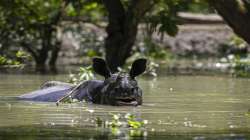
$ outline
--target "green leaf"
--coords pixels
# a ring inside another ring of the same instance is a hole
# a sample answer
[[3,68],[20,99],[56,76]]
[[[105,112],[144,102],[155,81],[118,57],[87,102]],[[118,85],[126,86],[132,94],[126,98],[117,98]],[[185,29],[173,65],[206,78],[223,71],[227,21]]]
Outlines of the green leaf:
[[76,16],[77,14],[75,10],[75,9],[72,4],[70,4],[66,7],[66,11],[67,15],[72,16]]

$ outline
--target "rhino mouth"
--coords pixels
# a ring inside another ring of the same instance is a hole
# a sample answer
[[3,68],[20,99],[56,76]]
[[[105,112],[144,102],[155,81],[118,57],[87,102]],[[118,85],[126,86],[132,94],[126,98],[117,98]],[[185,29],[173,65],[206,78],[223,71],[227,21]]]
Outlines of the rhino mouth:
[[136,98],[130,97],[127,97],[123,98],[116,98],[116,101],[117,105],[123,105],[130,106],[134,106],[138,105],[138,100],[137,102]]

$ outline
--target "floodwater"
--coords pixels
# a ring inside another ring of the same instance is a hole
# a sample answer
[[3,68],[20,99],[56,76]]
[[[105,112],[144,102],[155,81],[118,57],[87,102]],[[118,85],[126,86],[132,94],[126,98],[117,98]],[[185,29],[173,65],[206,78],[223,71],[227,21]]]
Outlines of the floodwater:
[[[138,80],[144,92],[144,102],[142,106],[134,107],[122,107],[90,104],[84,103],[62,104],[57,107],[54,103],[19,101],[13,97],[29,92],[36,89],[44,82],[50,80],[57,80],[66,81],[67,75],[48,76],[44,75],[0,75],[0,140],[5,139],[56,139],[87,139],[91,140],[100,139],[178,139],[192,139],[197,140],[210,139],[241,140],[250,139],[250,79],[238,79],[229,77],[217,76],[161,76],[157,78],[141,77]],[[112,121],[113,114],[119,114],[123,116],[128,113],[133,114],[137,119],[148,123],[142,128],[136,130],[125,127],[113,128],[102,126],[97,126],[96,117],[104,121]]]

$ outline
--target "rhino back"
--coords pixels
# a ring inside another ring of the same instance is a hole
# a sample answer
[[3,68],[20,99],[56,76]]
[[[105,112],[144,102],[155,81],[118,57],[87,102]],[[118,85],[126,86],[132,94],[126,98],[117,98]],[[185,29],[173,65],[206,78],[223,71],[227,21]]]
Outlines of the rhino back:
[[97,98],[95,97],[99,96],[101,88],[103,87],[103,81],[99,80],[90,80],[88,81],[87,81],[82,84],[77,92],[73,98],[75,98],[81,101],[84,99],[89,102],[94,102],[92,103],[96,102]]
[[[74,89],[74,86],[68,85],[58,85],[56,86],[48,87],[31,92],[20,96],[18,98],[22,100],[36,101],[47,102],[55,102],[67,94],[73,89]],[[72,97],[81,101],[84,100],[95,103],[100,101],[95,101],[98,100],[99,100],[100,89],[101,89],[103,85],[103,81],[99,80],[90,80],[83,83],[80,86],[77,90],[75,95]]]
[[40,89],[23,95],[19,96],[19,99],[33,101],[38,101],[51,102],[55,102],[60,99],[60,98],[64,96],[71,90],[72,90],[72,86],[52,86],[54,87],[49,87],[44,89]]

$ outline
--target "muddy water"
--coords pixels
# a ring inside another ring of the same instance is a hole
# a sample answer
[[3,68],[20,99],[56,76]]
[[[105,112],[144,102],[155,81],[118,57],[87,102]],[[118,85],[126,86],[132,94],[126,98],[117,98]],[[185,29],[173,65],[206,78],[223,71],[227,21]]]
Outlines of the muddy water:
[[[54,103],[19,101],[14,98],[22,94],[36,89],[44,82],[50,80],[57,80],[66,81],[67,75],[48,76],[26,75],[0,75],[0,139],[43,139],[43,137],[50,139],[60,138],[61,139],[156,139],[250,139],[250,115],[249,111],[250,107],[250,79],[236,79],[228,77],[212,76],[161,76],[156,79],[141,76],[138,80],[144,92],[144,102],[142,106],[134,107],[117,107],[100,105],[96,105],[84,103],[62,104],[57,107]],[[148,122],[145,128],[138,130],[133,130],[126,128],[113,129],[101,127],[97,127],[95,119],[99,118],[104,121],[112,121],[112,114],[119,114],[122,116],[127,113],[135,115],[137,119]]]

